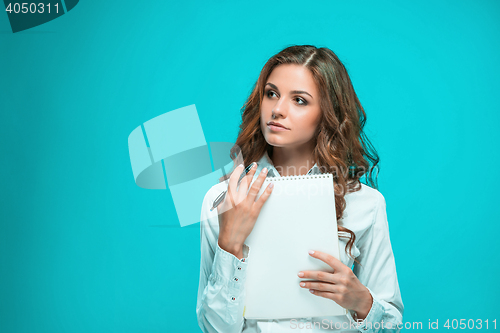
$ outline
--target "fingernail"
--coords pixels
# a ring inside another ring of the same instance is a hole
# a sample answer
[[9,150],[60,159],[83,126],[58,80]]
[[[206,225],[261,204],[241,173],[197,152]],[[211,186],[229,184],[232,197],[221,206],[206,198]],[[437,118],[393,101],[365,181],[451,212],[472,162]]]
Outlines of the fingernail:
[[302,282],[301,281],[300,286],[305,286],[305,284],[306,283]]
[[314,251],[312,250],[307,251],[310,253],[308,254],[314,254]]
[[269,188],[273,188],[274,187],[274,183],[270,183],[269,186]]
[[308,290],[312,293],[314,293],[314,290],[310,289]]
[[299,277],[303,277],[304,275],[304,273],[303,272],[299,272],[298,275]]
[[243,162],[242,164],[238,165],[238,167],[243,167],[244,166]]
[[263,168],[262,172],[265,173],[267,172],[267,168],[265,168],[267,167]]

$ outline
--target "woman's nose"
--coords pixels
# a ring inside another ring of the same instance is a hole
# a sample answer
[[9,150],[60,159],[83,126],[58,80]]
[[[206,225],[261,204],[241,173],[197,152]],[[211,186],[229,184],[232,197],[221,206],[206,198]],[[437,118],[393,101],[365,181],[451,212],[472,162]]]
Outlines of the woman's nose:
[[287,114],[287,108],[285,104],[286,104],[284,100],[279,100],[275,105],[273,112],[275,116],[276,117],[280,116],[284,118]]

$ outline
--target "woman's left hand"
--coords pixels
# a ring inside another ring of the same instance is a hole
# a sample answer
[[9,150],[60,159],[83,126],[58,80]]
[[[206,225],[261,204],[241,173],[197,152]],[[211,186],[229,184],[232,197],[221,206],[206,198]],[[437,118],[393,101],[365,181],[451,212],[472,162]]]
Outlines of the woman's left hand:
[[321,271],[302,271],[298,273],[298,277],[316,280],[318,281],[301,281],[300,286],[303,288],[308,288],[315,295],[330,299],[334,301],[344,308],[356,311],[357,315],[359,319],[364,319],[370,311],[372,305],[373,299],[369,291],[359,280],[352,270],[335,257],[320,251],[314,251],[311,256],[324,262],[334,269],[332,273]]

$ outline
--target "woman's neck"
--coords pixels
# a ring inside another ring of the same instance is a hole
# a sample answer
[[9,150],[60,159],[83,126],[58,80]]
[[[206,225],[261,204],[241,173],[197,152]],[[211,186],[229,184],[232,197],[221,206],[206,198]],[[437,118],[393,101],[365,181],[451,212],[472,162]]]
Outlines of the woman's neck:
[[272,161],[274,166],[281,176],[304,175],[313,167],[315,163],[312,156],[312,149],[308,148],[301,149],[280,147],[273,147],[270,157]]

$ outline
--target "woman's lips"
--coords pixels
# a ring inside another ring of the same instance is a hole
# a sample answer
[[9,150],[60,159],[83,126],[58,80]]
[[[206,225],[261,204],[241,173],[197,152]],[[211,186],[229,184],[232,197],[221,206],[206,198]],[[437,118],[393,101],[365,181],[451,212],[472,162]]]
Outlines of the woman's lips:
[[290,130],[279,126],[271,125],[267,125],[270,130],[275,131],[287,131]]

